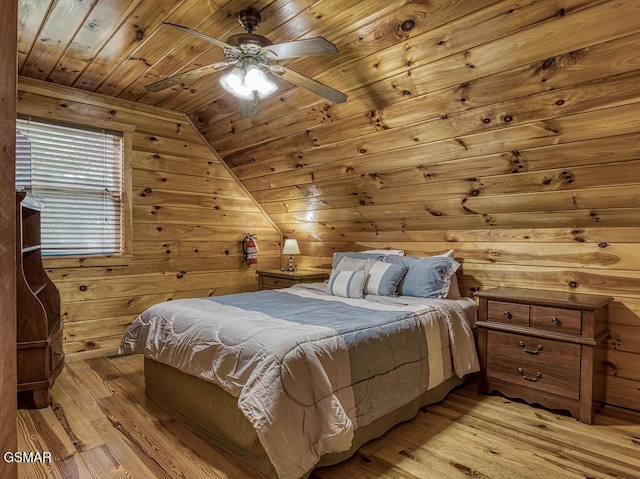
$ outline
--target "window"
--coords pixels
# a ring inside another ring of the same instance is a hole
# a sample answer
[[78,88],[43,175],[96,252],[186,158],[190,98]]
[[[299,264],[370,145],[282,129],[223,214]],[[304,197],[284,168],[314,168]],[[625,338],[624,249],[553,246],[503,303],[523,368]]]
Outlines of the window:
[[123,133],[99,129],[77,127],[27,118],[19,118],[17,122],[16,175],[16,188],[28,191],[44,204],[41,216],[41,236],[43,254],[48,256],[113,254],[123,252]]

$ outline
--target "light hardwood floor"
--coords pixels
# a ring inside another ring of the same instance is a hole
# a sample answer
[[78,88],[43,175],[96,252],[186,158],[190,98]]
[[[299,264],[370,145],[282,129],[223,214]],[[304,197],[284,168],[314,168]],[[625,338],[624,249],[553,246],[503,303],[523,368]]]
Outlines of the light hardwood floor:
[[[499,396],[479,396],[472,383],[457,390],[441,403],[427,407],[413,420],[395,427],[384,436],[363,446],[353,458],[339,465],[315,470],[311,479],[486,479],[640,478],[640,413],[607,407],[597,414],[593,426],[585,425],[570,417],[511,401]],[[60,478],[120,478],[247,479],[259,476],[182,426],[159,409],[145,396],[141,356],[130,356],[69,362],[53,387],[51,408],[18,412],[19,451],[50,451],[54,460],[50,463],[20,464],[19,479]]]

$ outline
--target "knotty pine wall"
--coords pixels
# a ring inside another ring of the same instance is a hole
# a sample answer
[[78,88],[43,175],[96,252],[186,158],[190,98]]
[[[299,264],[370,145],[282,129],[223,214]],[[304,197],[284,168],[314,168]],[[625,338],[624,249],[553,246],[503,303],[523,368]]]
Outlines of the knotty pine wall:
[[460,262],[463,294],[500,285],[611,295],[607,402],[640,410],[640,55],[640,2],[567,1],[521,2],[507,0],[495,2],[412,2],[358,30],[331,31],[341,53],[339,60],[301,60],[296,66],[350,95],[342,106],[312,101],[307,94],[283,94],[279,102],[265,103],[256,119],[244,120],[203,109],[190,113],[199,128],[285,235],[298,238],[303,255],[301,267],[328,268],[333,252],[386,246],[402,248],[414,255],[436,254],[453,247]]
[[[2,15],[0,15],[0,167],[3,171],[0,175],[0,319],[1,323],[0,346],[0,452],[17,451],[16,411],[17,406],[16,351],[16,281],[15,196],[14,192],[15,180],[15,152],[16,64],[15,60],[17,13],[17,2],[11,0],[2,2]],[[0,460],[0,477],[7,479],[14,479],[18,476],[16,463]]]
[[216,154],[183,114],[29,79],[20,78],[17,110],[21,114],[76,123],[100,123],[115,129],[132,129],[130,182],[132,189],[130,199],[132,211],[131,252],[124,257],[73,259],[45,259],[45,267],[61,293],[65,348],[68,359],[114,352],[127,325],[145,308],[162,301],[181,298],[198,297],[257,290],[255,266],[249,267],[244,263],[240,243],[246,231],[257,234],[260,249],[259,267],[280,267],[280,233],[232,175]]

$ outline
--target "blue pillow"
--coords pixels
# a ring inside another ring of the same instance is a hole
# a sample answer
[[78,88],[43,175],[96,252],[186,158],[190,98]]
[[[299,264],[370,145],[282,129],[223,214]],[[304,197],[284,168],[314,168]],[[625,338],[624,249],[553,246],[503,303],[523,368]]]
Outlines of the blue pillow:
[[333,256],[332,269],[335,270],[338,264],[342,259],[343,257],[347,256],[351,258],[362,259],[366,260],[371,259],[378,261],[385,259],[385,254],[373,253],[369,253],[347,252],[336,252]]
[[349,298],[362,298],[367,274],[363,269],[359,271],[333,271],[330,276],[327,286],[327,292],[332,295]]
[[441,299],[447,296],[451,283],[451,278],[460,265],[452,258],[441,256],[436,256],[424,258],[418,258],[394,255],[390,255],[385,258],[386,262],[402,265],[407,267],[407,271],[399,286],[399,291],[401,295],[427,298]]
[[367,269],[368,273],[364,293],[382,296],[396,296],[398,285],[407,271],[407,267],[403,265],[379,261],[373,261],[369,260],[367,263]]

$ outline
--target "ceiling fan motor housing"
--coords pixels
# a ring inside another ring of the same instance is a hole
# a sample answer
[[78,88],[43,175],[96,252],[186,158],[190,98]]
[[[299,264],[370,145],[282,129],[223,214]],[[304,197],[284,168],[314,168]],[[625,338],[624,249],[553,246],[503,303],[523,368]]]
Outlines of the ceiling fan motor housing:
[[243,11],[238,14],[238,20],[241,26],[250,33],[257,29],[261,22],[261,16],[259,12],[252,8]]
[[238,14],[238,20],[240,24],[247,32],[233,35],[226,40],[228,44],[238,48],[245,54],[256,55],[260,54],[263,48],[267,46],[273,45],[273,42],[264,36],[254,34],[253,30],[257,29],[261,22],[261,16],[259,12],[252,8],[243,11]]
[[259,54],[262,48],[273,44],[273,42],[267,38],[263,36],[250,33],[241,33],[230,36],[227,40],[228,44],[238,48],[244,53],[253,54]]

